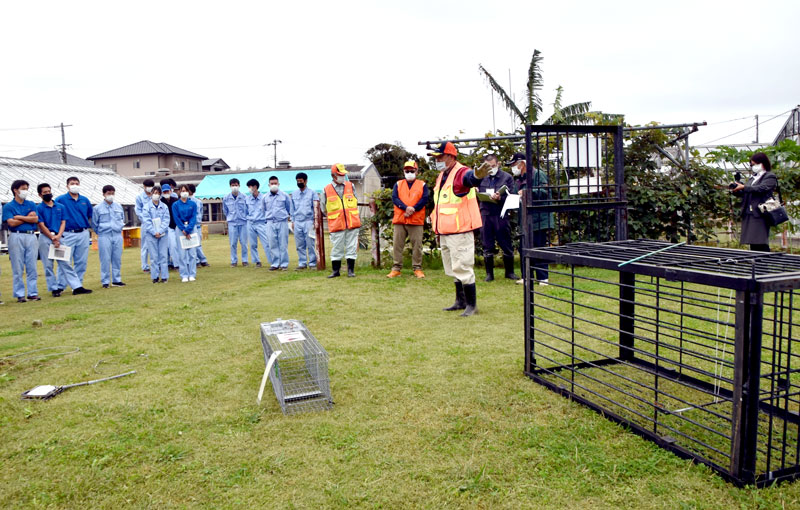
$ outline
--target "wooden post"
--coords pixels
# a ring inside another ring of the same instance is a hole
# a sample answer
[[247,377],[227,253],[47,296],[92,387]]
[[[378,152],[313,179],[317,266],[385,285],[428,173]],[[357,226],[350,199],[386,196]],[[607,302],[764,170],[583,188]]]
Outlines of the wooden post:
[[317,270],[326,270],[326,260],[324,236],[323,219],[321,211],[320,202],[316,200],[315,205],[315,215],[314,226],[316,238],[317,260]]
[[372,223],[371,232],[372,241],[373,247],[372,245],[373,266],[377,268],[381,268],[380,230],[380,226],[378,222],[377,210],[377,206],[375,198],[370,198],[369,203],[369,207],[375,221]]

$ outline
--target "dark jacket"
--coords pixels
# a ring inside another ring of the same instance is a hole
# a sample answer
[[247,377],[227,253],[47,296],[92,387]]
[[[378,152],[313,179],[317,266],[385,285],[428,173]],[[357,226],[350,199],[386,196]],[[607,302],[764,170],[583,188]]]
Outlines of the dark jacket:
[[742,222],[742,230],[740,242],[744,244],[768,244],[769,229],[758,206],[773,196],[774,192],[778,185],[777,177],[771,172],[766,172],[754,186],[752,183],[754,178],[750,177],[742,190],[733,193],[742,199],[742,208],[741,212]]
[[[485,192],[490,189],[496,192],[505,185],[508,189],[508,193],[513,193],[515,185],[511,175],[499,169],[495,176],[488,176],[483,179],[478,187],[478,191]],[[499,216],[506,199],[506,195],[503,195],[497,204],[486,202],[479,202],[480,211],[482,216]]]

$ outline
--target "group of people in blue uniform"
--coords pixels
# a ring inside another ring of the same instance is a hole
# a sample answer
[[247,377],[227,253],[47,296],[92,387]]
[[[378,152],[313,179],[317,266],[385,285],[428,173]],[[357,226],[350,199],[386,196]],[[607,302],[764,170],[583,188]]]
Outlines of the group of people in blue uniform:
[[224,214],[226,219],[230,244],[231,267],[236,267],[239,263],[239,253],[241,253],[241,265],[247,267],[251,261],[257,267],[262,267],[258,246],[260,241],[266,262],[272,271],[287,270],[289,262],[288,246],[289,228],[293,230],[298,257],[298,270],[316,268],[317,261],[315,247],[315,201],[319,201],[319,196],[315,191],[307,187],[308,176],[303,171],[295,175],[297,189],[289,195],[281,190],[279,178],[275,175],[269,177],[269,192],[261,192],[259,180],[250,179],[246,184],[251,194],[247,195],[240,190],[240,180],[233,178],[229,180],[230,192],[222,200]]

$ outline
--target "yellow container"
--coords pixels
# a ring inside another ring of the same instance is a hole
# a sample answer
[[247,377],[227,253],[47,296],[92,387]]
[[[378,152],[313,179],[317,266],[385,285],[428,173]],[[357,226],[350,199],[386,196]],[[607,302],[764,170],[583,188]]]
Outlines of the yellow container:
[[134,239],[141,239],[141,227],[136,227],[129,229],[128,237]]
[[201,224],[201,233],[202,231],[201,238],[203,240],[208,240],[209,234],[208,229],[208,225],[203,224],[202,226]]

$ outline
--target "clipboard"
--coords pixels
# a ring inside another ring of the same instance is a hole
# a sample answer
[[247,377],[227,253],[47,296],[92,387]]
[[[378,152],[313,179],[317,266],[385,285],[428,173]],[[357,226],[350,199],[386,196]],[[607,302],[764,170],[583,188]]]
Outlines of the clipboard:
[[199,236],[196,232],[190,235],[190,239],[187,239],[185,235],[181,234],[179,236],[180,244],[181,248],[185,250],[198,247],[200,246],[200,241]]
[[48,259],[69,262],[71,259],[72,251],[72,247],[62,244],[57,248],[56,248],[54,244],[50,244],[48,252]]

